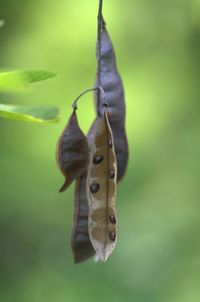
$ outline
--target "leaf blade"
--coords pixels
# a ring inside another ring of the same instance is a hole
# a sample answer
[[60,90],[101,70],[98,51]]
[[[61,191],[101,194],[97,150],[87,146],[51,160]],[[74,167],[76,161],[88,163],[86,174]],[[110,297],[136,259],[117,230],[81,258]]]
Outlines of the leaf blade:
[[53,72],[44,70],[25,70],[21,72],[27,77],[29,83],[32,83],[46,80],[54,77],[58,75],[57,74]]
[[10,105],[0,104],[0,117],[9,119],[14,120],[30,122],[39,123],[43,123],[58,122],[59,120],[59,111],[57,107],[53,106],[20,106]]
[[0,72],[0,91],[23,91],[27,89],[29,84],[49,79],[54,77],[58,74],[48,71],[42,70],[16,70],[14,71]]

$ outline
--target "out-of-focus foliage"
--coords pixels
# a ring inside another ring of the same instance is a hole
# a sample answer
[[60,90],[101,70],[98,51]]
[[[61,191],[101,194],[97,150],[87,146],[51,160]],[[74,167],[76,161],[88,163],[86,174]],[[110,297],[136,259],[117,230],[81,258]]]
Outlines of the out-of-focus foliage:
[[57,107],[49,106],[20,106],[8,105],[0,104],[0,117],[22,121],[37,122],[41,123],[46,122],[57,122],[58,120],[58,116],[59,112]]
[[[50,84],[37,84],[37,88],[28,97],[31,104],[39,105],[44,98],[47,104],[60,106],[63,111],[62,123],[43,126],[39,124],[21,123],[16,121],[0,120],[0,181],[1,261],[0,300],[6,302],[14,301],[25,302],[101,301],[174,302],[200,302],[200,247],[199,234],[200,230],[199,209],[200,146],[199,135],[200,130],[199,109],[200,87],[199,83],[200,67],[200,3],[196,0],[151,0],[104,1],[104,15],[115,46],[119,69],[124,81],[127,104],[127,128],[130,145],[130,155],[129,166],[126,176],[119,186],[117,200],[119,227],[118,243],[115,251],[107,264],[100,264],[90,261],[78,266],[74,266],[70,246],[70,236],[73,208],[73,186],[65,193],[59,195],[58,190],[63,178],[56,166],[55,157],[55,144],[71,112],[71,103],[76,95],[93,85],[96,71],[95,53],[97,1],[77,1],[0,0],[0,20],[6,20],[0,31],[0,68],[22,68],[55,70],[61,75]],[[78,112],[80,124],[86,132],[94,116],[92,97],[87,94],[80,103]],[[16,105],[23,100],[27,105],[27,95],[16,95]],[[12,100],[10,95],[4,95],[5,102],[9,104]]]
[[1,28],[4,24],[4,20],[0,20],[0,26]]
[[24,91],[28,86],[28,84],[45,80],[56,76],[56,74],[48,71],[32,70],[31,71],[25,70],[17,70],[19,71],[0,72],[0,91]]
[[[35,122],[53,122],[58,121],[58,116],[59,112],[57,107],[49,106],[19,106],[0,104],[0,117],[6,118],[14,120],[26,121]],[[57,75],[49,71],[33,70],[23,70],[25,71],[17,70],[19,71],[0,72],[0,91],[25,91],[30,83],[42,81],[53,77]]]

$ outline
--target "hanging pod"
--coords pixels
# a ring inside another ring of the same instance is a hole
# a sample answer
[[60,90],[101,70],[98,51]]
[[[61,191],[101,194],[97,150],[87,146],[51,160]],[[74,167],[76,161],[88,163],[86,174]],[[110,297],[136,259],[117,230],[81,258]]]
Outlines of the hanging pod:
[[107,111],[105,108],[103,116],[100,119],[97,125],[93,140],[92,148],[90,154],[90,161],[87,179],[87,195],[89,208],[88,223],[90,240],[97,254],[97,258],[101,261],[106,261],[113,250],[115,246],[117,233],[116,226],[116,212],[115,208],[116,196],[117,168],[116,158],[114,145],[112,131],[108,120]]
[[79,127],[75,108],[72,114],[67,125],[59,139],[57,146],[57,161],[60,169],[62,173],[65,177],[65,181],[63,185],[60,190],[60,192],[65,191],[68,186],[77,178],[84,173],[88,165],[89,157],[89,149],[87,139]]
[[[74,109],[67,125],[58,141],[57,148],[57,162],[62,173],[65,177],[65,181],[59,192],[63,191],[76,179],[75,192],[74,213],[71,243],[75,263],[81,263],[96,254],[98,260],[105,262],[115,248],[117,237],[117,224],[115,204],[116,204],[116,193],[117,181],[121,180],[126,170],[128,159],[128,146],[125,128],[125,104],[124,91],[122,81],[117,69],[114,50],[110,37],[106,29],[106,25],[102,16],[102,10],[103,0],[99,0],[98,29],[97,57],[98,63],[97,77],[95,88],[89,89],[80,94],[74,102],[72,106]],[[95,91],[95,100],[97,116],[93,123],[87,136],[84,135],[78,124],[76,113],[78,99],[89,91]]]
[[81,177],[76,180],[75,190],[74,213],[72,232],[71,239],[71,245],[75,263],[79,263],[84,261],[88,259],[94,255],[95,251],[90,241],[88,229],[88,204],[86,192],[86,183],[87,175],[85,172]]
[[[89,237],[88,224],[88,200],[86,190],[87,170],[76,180],[75,192],[74,215],[72,233],[71,240],[71,244],[75,263],[79,263],[84,261],[88,259],[94,255],[95,251],[92,245]],[[90,129],[87,137],[90,149],[91,149],[91,145],[94,132],[98,123],[98,116],[94,121]]]
[[[98,35],[97,52],[98,68],[97,73],[96,86],[102,86],[105,93],[105,97],[108,105],[108,117],[113,134],[118,170],[118,181],[120,181],[124,175],[127,167],[128,157],[128,146],[125,128],[125,101],[123,84],[120,76],[117,69],[114,49],[110,38],[104,21],[100,9],[99,16],[99,28]],[[99,116],[103,116],[104,112],[103,100],[102,95],[95,91],[96,108]]]

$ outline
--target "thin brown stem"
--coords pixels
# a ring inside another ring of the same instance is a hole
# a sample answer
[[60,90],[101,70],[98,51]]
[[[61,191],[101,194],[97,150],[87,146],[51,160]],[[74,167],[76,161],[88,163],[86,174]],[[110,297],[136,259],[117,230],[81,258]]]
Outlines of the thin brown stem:
[[102,87],[100,85],[99,87],[91,88],[86,90],[79,95],[74,101],[72,105],[72,107],[75,111],[76,110],[78,109],[77,104],[78,101],[81,97],[89,92],[94,91],[98,91],[98,94],[102,94],[102,97],[104,101],[105,99],[105,93]]
[[[98,29],[97,33],[98,39],[98,71],[97,75],[98,79],[98,84],[101,88],[101,78],[100,74],[101,62],[101,39],[102,23],[103,18],[102,16],[103,0],[99,0],[98,19]],[[97,108],[99,108],[100,98],[100,91],[98,91]]]
[[75,100],[72,105],[72,107],[75,111],[76,110],[78,109],[77,104],[78,100],[84,95],[89,92],[94,91],[95,91],[99,88],[97,87],[93,88],[91,88],[86,90],[79,95]]

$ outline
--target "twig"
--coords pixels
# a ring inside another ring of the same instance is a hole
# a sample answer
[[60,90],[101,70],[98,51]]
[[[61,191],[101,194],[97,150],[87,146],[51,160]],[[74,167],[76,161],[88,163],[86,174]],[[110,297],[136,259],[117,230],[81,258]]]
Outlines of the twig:
[[101,93],[104,101],[105,101],[105,93],[102,87],[100,86],[97,87],[88,89],[81,93],[75,100],[72,105],[72,107],[75,111],[76,110],[78,109],[77,104],[78,100],[84,95],[89,92],[98,90],[98,94],[100,95]]
[[[103,18],[102,16],[103,0],[99,0],[98,18],[98,29],[97,33],[98,39],[98,75],[97,73],[98,80],[98,84],[100,88],[101,86],[101,78],[100,74],[101,62],[101,39],[102,23]],[[99,108],[100,98],[100,91],[98,91],[97,108]]]

